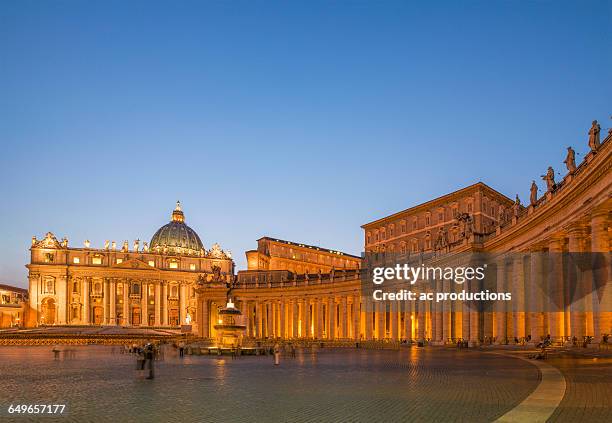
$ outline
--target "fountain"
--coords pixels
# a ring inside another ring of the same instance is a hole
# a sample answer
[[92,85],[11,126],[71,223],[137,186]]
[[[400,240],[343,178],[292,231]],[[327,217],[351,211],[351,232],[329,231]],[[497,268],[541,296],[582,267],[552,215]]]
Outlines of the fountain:
[[240,323],[242,314],[241,311],[234,307],[234,304],[229,297],[226,307],[220,310],[219,311],[219,323],[213,326],[217,334],[217,348],[221,349],[234,348],[240,347],[242,343],[242,338],[247,326]]

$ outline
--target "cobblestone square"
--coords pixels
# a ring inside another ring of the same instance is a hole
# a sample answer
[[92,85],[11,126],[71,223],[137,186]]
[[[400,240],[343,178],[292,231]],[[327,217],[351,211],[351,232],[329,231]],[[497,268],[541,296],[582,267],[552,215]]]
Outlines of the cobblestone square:
[[[147,381],[136,373],[134,356],[119,353],[119,347],[71,347],[55,361],[49,347],[5,347],[0,350],[0,370],[6,386],[0,395],[3,420],[8,417],[7,409],[10,404],[53,403],[66,404],[66,415],[54,418],[59,421],[259,421],[491,421],[515,406],[538,385],[538,370],[522,360],[494,355],[450,350],[406,349],[399,351],[377,350],[341,350],[299,351],[296,358],[285,358],[275,367],[270,356],[256,356],[233,359],[229,357],[187,356],[180,360],[174,350],[166,348],[163,361],[156,362],[156,379]],[[12,415],[8,420],[25,421],[25,417]]]

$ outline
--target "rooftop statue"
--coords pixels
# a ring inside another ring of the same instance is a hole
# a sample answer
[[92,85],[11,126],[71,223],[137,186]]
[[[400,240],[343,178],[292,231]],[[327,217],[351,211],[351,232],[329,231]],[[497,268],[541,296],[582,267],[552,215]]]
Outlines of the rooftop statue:
[[546,174],[541,176],[543,177],[542,178],[545,182],[546,180],[547,188],[547,192],[551,192],[555,190],[556,186],[554,178],[554,172],[553,167],[549,166]]
[[530,190],[530,204],[535,207],[535,206],[537,202],[538,187],[534,180],[532,180],[532,182]]
[[575,152],[572,148],[571,146],[567,148],[567,155],[565,160],[564,161],[569,172],[569,173],[573,173],[574,172],[576,168],[575,157]]
[[600,144],[600,130],[601,130],[600,126],[597,121],[597,120],[592,121],[592,126],[589,131],[589,146],[592,151],[596,151],[599,148]]
[[513,212],[513,216],[516,218],[518,218],[520,210],[521,202],[519,197],[517,193],[516,196],[515,201],[512,207]]

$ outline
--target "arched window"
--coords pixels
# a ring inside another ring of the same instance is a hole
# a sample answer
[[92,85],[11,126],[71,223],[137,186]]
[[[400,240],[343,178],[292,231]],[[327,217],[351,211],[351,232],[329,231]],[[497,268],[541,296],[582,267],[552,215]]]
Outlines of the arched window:
[[140,285],[138,284],[133,284],[132,287],[132,293],[135,294],[140,294]]
[[178,297],[178,287],[175,285],[174,284],[171,288],[171,296],[174,297]]

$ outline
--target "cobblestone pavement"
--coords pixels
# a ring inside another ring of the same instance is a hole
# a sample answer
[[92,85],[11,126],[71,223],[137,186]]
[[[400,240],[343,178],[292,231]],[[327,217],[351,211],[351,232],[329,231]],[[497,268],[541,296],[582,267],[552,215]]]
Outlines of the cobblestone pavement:
[[[236,359],[205,356],[187,356],[180,360],[172,349],[167,350],[164,360],[156,363],[156,380],[144,380],[135,370],[135,358],[109,346],[70,347],[73,353],[62,353],[56,361],[49,347],[0,347],[0,374],[3,378],[0,393],[0,421],[133,421],[186,422],[190,421],[267,422],[285,421],[296,422],[325,421],[342,422],[415,421],[468,422],[491,421],[513,408],[532,392],[539,382],[539,372],[531,364],[515,358],[477,352],[427,348],[407,348],[400,351],[368,350],[322,350],[315,354],[310,351],[298,352],[297,359],[284,358],[279,366],[274,366],[270,356],[253,356]],[[37,404],[66,404],[66,414],[61,417],[26,417],[6,414],[9,404]]]
[[567,389],[563,399],[549,421],[554,422],[577,422],[581,421],[598,422],[612,422],[612,358],[608,357],[573,358],[569,357],[557,357],[547,361],[561,370],[566,379]]

